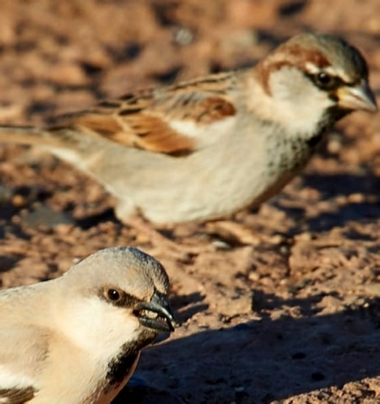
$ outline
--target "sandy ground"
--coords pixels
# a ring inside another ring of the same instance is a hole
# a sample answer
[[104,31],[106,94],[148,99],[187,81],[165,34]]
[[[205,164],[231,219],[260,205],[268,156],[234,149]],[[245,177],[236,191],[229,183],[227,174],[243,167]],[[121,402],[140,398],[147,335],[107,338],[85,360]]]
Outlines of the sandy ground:
[[[132,383],[117,399],[117,403],[165,404],[192,403],[244,404],[263,403],[380,403],[380,252],[380,179],[380,117],[357,113],[347,118],[329,133],[323,146],[304,173],[256,212],[240,212],[234,220],[251,228],[262,240],[258,243],[242,245],[205,225],[181,225],[167,231],[175,242],[210,247],[209,251],[184,261],[175,260],[163,251],[157,257],[165,265],[172,282],[171,302],[183,324],[171,337],[145,350]],[[55,114],[87,107],[99,100],[146,86],[167,84],[177,80],[252,64],[287,37],[306,30],[317,30],[341,34],[363,51],[370,65],[372,87],[380,92],[380,3],[376,0],[312,0],[308,1],[218,0],[122,0],[104,1],[2,0],[0,6],[0,122],[8,124],[39,124]],[[1,146],[0,151],[0,281],[3,288],[46,280],[60,275],[72,265],[74,258],[82,258],[98,249],[116,245],[137,245],[152,253],[152,246],[144,236],[118,222],[112,214],[113,200],[98,185],[67,165],[45,154],[18,146]]]

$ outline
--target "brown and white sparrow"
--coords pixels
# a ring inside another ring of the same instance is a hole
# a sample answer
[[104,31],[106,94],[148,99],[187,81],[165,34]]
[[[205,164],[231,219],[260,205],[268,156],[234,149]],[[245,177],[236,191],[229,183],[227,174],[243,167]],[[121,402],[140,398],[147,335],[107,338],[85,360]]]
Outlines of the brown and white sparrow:
[[10,404],[109,404],[126,383],[134,371],[142,348],[149,344],[162,331],[173,331],[173,318],[168,304],[167,295],[169,285],[166,271],[156,260],[135,248],[119,247],[99,251],[74,266],[62,277],[42,283],[5,290],[0,293],[0,402]]
[[0,141],[40,145],[50,152],[88,174],[101,183],[117,199],[116,216],[127,224],[137,210],[150,221],[157,223],[174,223],[215,219],[228,215],[247,207],[255,207],[281,190],[308,162],[326,129],[353,110],[377,111],[376,101],[368,83],[368,71],[366,62],[358,50],[341,39],[331,35],[305,33],[292,38],[273,51],[252,68],[212,75],[166,87],[137,92],[115,100],[102,102],[97,107],[57,119],[51,127],[0,127]]

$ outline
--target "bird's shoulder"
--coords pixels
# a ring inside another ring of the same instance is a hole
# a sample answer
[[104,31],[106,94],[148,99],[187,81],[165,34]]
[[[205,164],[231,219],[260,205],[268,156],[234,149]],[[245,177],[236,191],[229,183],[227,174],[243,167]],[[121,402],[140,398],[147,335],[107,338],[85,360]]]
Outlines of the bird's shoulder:
[[11,325],[5,329],[0,331],[0,402],[8,404],[20,404],[25,403],[32,399],[38,390],[36,386],[36,379],[48,354],[48,340],[46,332],[37,327],[31,326]]
[[87,133],[104,138],[124,146],[177,156],[189,153],[219,140],[221,133],[230,131],[229,120],[237,115],[237,109],[235,95],[239,87],[238,71],[212,75],[166,87],[144,90],[115,99],[102,102],[93,108],[56,118],[52,123],[51,130],[67,127],[73,128],[80,132]]

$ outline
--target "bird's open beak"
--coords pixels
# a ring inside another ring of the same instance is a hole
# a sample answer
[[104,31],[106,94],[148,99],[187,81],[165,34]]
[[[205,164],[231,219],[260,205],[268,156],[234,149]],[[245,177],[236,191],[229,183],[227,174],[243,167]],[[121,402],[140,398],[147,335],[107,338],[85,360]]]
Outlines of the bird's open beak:
[[342,87],[337,91],[338,101],[338,105],[342,108],[352,110],[362,110],[371,112],[375,112],[378,110],[374,94],[368,84],[366,80],[362,80],[360,84],[356,86],[346,86]]
[[174,330],[175,322],[166,296],[160,294],[156,292],[150,302],[138,303],[134,311],[138,318],[141,325],[154,330],[162,332],[173,332]]

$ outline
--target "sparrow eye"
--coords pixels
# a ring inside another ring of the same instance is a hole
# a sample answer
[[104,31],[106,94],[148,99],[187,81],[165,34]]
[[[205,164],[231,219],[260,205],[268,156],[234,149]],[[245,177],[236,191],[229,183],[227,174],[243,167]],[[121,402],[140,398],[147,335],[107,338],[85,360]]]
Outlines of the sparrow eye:
[[330,75],[325,72],[319,72],[315,77],[315,81],[318,86],[324,89],[330,89],[336,86],[336,81],[334,77]]
[[106,291],[106,295],[108,299],[109,300],[115,303],[119,302],[122,298],[122,294],[120,291],[111,288]]
[[139,299],[133,296],[128,294],[123,290],[118,288],[112,287],[106,287],[102,289],[101,293],[101,297],[105,300],[113,305],[120,307],[131,307],[139,302]]

